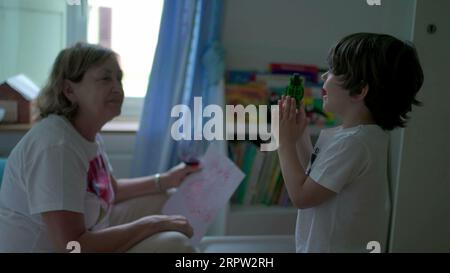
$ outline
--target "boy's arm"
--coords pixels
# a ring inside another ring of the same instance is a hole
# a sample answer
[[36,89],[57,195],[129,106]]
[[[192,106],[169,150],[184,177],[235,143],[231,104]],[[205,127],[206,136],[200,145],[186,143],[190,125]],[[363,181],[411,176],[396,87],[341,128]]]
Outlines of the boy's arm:
[[308,127],[306,127],[301,137],[297,140],[296,147],[297,154],[301,164],[304,170],[306,170],[308,166],[313,150],[313,147]]
[[324,187],[317,183],[305,174],[305,169],[299,158],[296,148],[292,145],[287,144],[279,147],[278,151],[283,178],[290,198],[294,206],[300,209],[304,209],[314,207],[319,205],[336,195],[336,193]]
[[316,206],[322,203],[336,194],[334,192],[318,184],[310,178],[306,176],[305,171],[312,148],[311,142],[307,130],[307,121],[303,106],[300,110],[296,109],[295,100],[289,97],[283,97],[278,103],[280,111],[279,120],[280,120],[279,129],[279,144],[278,153],[282,172],[285,184],[290,198],[293,204],[298,208],[303,209]]

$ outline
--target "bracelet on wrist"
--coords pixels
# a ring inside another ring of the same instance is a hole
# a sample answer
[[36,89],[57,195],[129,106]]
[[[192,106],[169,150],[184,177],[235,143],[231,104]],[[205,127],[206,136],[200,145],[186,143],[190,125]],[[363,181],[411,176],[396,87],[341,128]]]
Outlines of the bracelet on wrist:
[[155,181],[156,187],[158,192],[162,192],[162,189],[160,175],[161,177],[160,173],[156,173],[158,174],[155,174]]

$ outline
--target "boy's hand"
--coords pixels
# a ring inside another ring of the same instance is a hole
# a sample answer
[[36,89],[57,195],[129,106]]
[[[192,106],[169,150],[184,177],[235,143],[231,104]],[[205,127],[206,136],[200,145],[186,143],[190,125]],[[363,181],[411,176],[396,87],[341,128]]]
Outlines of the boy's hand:
[[296,109],[296,103],[294,98],[287,96],[283,96],[281,100],[278,101],[279,111],[280,109],[279,120],[279,146],[291,145],[295,145],[298,139],[300,139],[304,132],[308,122],[306,116],[303,103],[300,108],[301,109]]
[[161,175],[161,184],[164,189],[170,189],[168,188],[178,187],[182,182],[186,176],[190,174],[198,171],[202,169],[200,164],[196,165],[187,165],[184,163],[180,163],[165,173]]

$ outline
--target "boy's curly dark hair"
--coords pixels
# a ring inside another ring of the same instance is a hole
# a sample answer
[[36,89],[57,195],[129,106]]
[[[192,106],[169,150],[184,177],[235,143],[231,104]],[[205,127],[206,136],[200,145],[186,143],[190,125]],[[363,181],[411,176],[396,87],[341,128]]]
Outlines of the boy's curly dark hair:
[[343,80],[343,88],[349,90],[351,95],[359,94],[364,86],[368,84],[369,90],[365,99],[365,103],[377,124],[385,130],[392,130],[398,127],[404,127],[409,117],[407,113],[411,111],[413,105],[423,105],[416,99],[416,95],[422,86],[424,79],[423,71],[420,64],[417,52],[412,43],[401,41],[391,35],[367,33],[357,33],[345,37],[331,48],[327,59],[330,71],[337,76],[341,76]]

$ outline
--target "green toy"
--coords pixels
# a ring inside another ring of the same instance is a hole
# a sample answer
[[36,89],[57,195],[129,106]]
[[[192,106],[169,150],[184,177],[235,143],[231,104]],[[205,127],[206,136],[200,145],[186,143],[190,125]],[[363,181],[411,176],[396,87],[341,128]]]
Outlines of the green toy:
[[290,78],[290,83],[288,87],[286,88],[285,95],[288,96],[293,97],[296,101],[296,105],[298,109],[299,107],[304,95],[303,79],[298,75],[300,74],[293,74],[293,77]]

